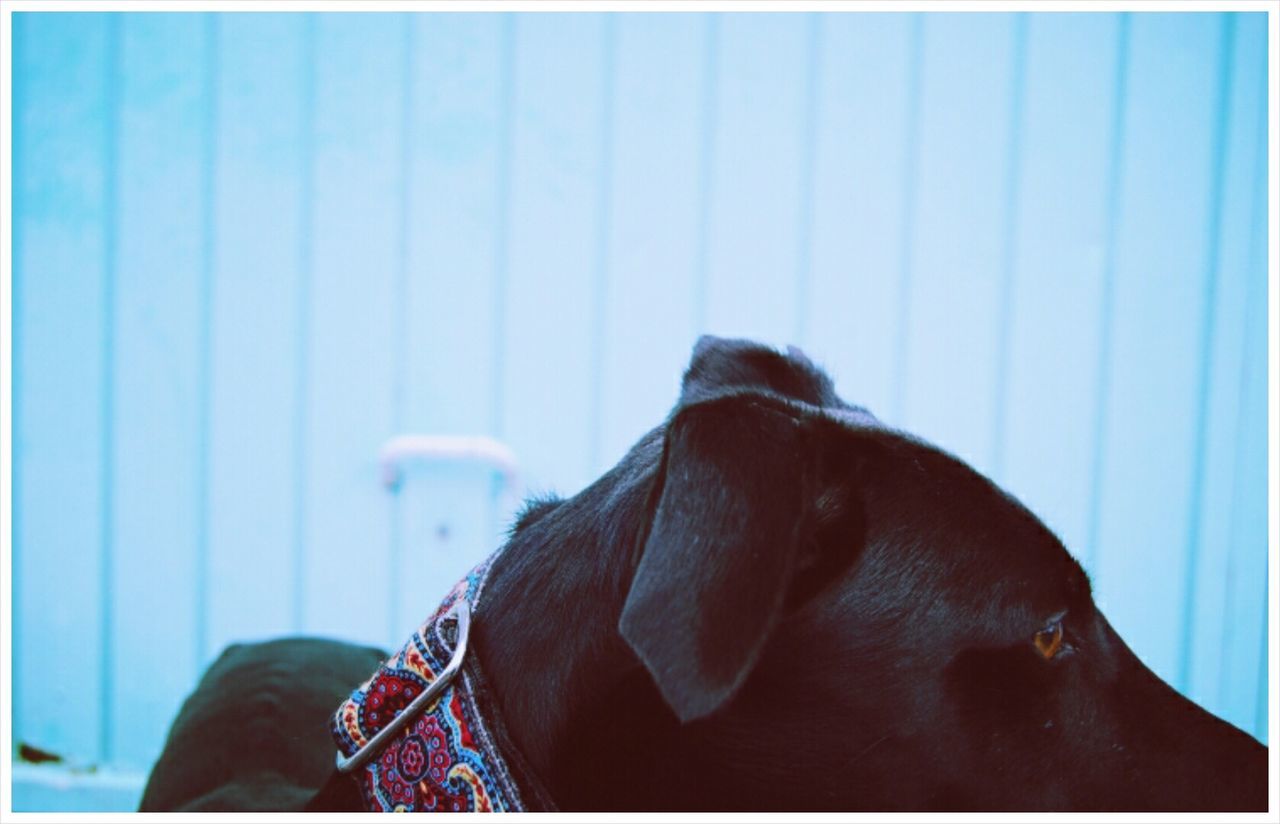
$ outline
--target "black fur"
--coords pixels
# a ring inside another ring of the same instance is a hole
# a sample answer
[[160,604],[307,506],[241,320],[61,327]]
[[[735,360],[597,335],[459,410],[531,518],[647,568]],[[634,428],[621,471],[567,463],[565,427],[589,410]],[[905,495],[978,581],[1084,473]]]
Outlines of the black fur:
[[[1016,501],[957,459],[883,424],[837,397],[829,379],[796,349],[783,355],[748,342],[704,338],[699,342],[670,421],[647,434],[614,469],[572,499],[540,502],[522,513],[494,570],[474,627],[474,643],[497,696],[497,707],[526,759],[562,809],[1009,810],[1265,810],[1266,750],[1248,735],[1203,711],[1162,683],[1130,652],[1093,604],[1087,577],[1054,535]],[[1036,633],[1061,614],[1066,635],[1063,650],[1046,662],[1032,643]],[[424,612],[438,594],[423,594]]]
[[337,705],[387,657],[381,650],[321,639],[293,638],[255,644],[232,645],[213,663],[173,724],[163,752],[152,771],[140,805],[140,811],[252,811],[301,809],[334,769],[334,749],[326,725]]
[[510,535],[530,526],[561,503],[563,499],[557,495],[550,493],[531,496],[527,499],[515,517],[510,530]]

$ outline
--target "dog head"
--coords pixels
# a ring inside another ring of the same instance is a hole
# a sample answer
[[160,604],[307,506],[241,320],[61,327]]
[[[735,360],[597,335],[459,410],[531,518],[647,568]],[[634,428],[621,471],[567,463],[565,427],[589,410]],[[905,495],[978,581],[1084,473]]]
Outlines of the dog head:
[[[831,380],[796,349],[783,355],[747,342],[704,338],[695,350],[678,405],[667,423],[636,546],[637,558],[616,627],[641,666],[638,677],[603,703],[609,710],[575,741],[580,752],[606,751],[620,763],[676,762],[669,796],[673,806],[850,809],[1266,809],[1266,750],[1251,737],[1188,702],[1146,668],[1115,633],[1092,600],[1088,577],[1055,536],[1017,501],[958,459],[884,424],[836,396]],[[627,791],[602,780],[616,803]],[[633,721],[615,718],[623,700]]]

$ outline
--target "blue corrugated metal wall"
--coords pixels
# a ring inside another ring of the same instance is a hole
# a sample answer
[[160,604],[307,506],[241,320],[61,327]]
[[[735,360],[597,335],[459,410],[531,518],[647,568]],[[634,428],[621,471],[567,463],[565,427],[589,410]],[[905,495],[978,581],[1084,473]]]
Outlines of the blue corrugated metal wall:
[[430,608],[438,590],[496,542],[504,512],[482,471],[438,466],[413,474],[398,495],[379,486],[375,455],[384,439],[403,431],[493,434],[513,445],[532,484],[572,493],[604,469],[671,406],[691,343],[701,330],[800,344],[829,367],[844,395],[958,453],[1026,501],[1090,567],[1102,607],[1147,663],[1194,698],[1259,736],[1266,725],[1266,26],[1263,14],[869,15],[118,15],[21,13],[14,17],[15,738],[88,759],[146,767],[200,670],[230,641],[301,631],[390,643]]

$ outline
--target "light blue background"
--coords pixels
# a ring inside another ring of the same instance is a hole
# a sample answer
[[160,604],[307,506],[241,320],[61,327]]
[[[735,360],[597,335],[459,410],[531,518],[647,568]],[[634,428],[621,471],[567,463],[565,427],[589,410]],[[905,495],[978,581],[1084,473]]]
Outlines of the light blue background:
[[1102,608],[1145,661],[1198,702],[1262,737],[1266,722],[1266,24],[1263,14],[811,15],[15,14],[15,193],[14,739],[87,761],[147,769],[183,696],[227,642],[303,631],[387,644],[401,640],[453,579],[496,544],[509,509],[483,470],[459,465],[420,468],[395,495],[379,485],[376,450],[399,432],[492,434],[513,446],[530,486],[573,493],[609,466],[672,405],[692,342],[702,330],[800,345],[831,371],[843,396],[961,455],[1029,504],[1089,567]]

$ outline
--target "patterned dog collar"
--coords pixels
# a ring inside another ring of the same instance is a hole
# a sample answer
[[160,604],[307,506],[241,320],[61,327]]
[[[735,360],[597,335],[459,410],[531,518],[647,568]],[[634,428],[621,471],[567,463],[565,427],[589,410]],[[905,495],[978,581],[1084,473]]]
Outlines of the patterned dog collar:
[[[461,648],[461,668],[447,686],[370,757],[366,764],[351,771],[369,812],[420,811],[457,812],[520,811],[528,809],[519,784],[525,785],[537,806],[551,806],[523,769],[519,783],[501,750],[507,750],[516,766],[522,764],[497,718],[483,719],[480,708],[486,688],[476,655],[467,656]],[[455,606],[461,599],[475,612],[493,557],[473,570],[451,590],[435,613],[416,630],[406,643],[340,705],[330,722],[331,732],[342,754],[350,760],[444,673],[455,653],[454,645],[462,646]]]

